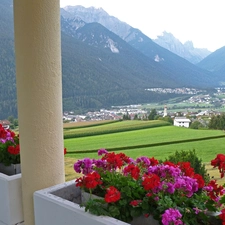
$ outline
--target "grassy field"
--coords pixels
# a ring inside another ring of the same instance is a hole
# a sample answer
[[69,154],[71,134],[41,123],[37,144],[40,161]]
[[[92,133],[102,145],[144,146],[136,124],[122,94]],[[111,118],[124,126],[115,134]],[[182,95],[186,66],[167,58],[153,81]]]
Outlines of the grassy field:
[[[201,158],[203,162],[209,162],[219,153],[224,153],[225,151],[225,138],[220,138],[222,139],[216,139],[201,141],[191,142],[187,143],[173,144],[161,146],[153,147],[128,150],[120,151],[118,152],[123,152],[129,156],[133,158],[136,158],[142,156],[155,157],[155,158],[163,160],[169,156],[177,151],[182,150],[191,150],[195,149],[196,151],[197,156]],[[66,156],[79,159],[87,157],[97,158],[97,151],[96,149],[96,153],[85,153],[69,154]]]
[[[72,152],[90,150],[97,150],[101,148],[107,148],[105,149],[111,148],[129,146],[136,146],[140,145],[160,143],[184,140],[196,139],[197,138],[213,137],[221,135],[221,137],[225,133],[221,131],[209,130],[196,130],[179,127],[169,126],[164,126],[166,127],[161,127],[145,129],[126,132],[121,132],[96,136],[85,137],[79,138],[65,139],[64,144],[68,152]],[[188,143],[188,147],[192,144]]]
[[94,126],[99,125],[106,124],[112,121],[110,120],[104,120],[100,121],[90,121],[78,122],[74,122],[64,123],[63,126],[64,129],[69,129],[79,127],[83,127]]
[[64,129],[64,139],[79,137],[93,136],[96,135],[108,134],[122,132],[136,130],[158,127],[172,125],[167,122],[158,120],[147,121],[133,120],[129,120],[127,121],[111,121],[114,123],[107,123],[99,124],[97,123],[95,127],[93,123],[91,127],[90,127],[86,125],[82,128],[78,127],[72,127]]

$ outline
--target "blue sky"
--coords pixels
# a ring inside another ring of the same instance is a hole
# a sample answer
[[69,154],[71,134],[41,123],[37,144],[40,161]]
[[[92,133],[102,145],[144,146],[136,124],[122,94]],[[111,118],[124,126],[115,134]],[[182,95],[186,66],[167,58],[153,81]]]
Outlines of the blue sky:
[[183,43],[186,41],[191,40],[196,48],[206,48],[213,51],[225,46],[225,37],[224,24],[225,20],[224,5],[224,0],[137,0],[70,0],[60,0],[61,7],[65,7],[67,5],[81,5],[85,7],[89,7],[91,6],[103,8],[108,14],[116,17],[120,20],[127,23],[133,27],[140,29],[145,34],[151,38],[154,39],[164,31],[171,33]]

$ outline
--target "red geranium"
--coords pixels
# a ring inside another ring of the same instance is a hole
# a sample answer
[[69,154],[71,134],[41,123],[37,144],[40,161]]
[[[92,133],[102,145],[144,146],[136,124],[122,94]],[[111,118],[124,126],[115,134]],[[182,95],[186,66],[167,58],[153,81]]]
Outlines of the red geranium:
[[153,166],[160,164],[159,163],[159,161],[153,157],[148,159],[150,160],[150,165]]
[[134,200],[130,202],[130,206],[131,205],[134,207],[138,206],[142,201],[143,200]]
[[218,167],[219,171],[221,174],[221,178],[223,178],[225,173],[225,155],[223,154],[218,154],[214,160],[211,160],[211,165],[215,167],[213,168]]
[[163,162],[164,165],[168,165],[173,167],[177,167],[177,165],[169,161],[167,161]]
[[208,194],[212,200],[216,201],[218,197],[218,196],[222,196],[224,194],[223,192],[224,188],[220,185],[219,186],[216,182],[216,180],[211,180],[208,185],[209,186],[213,188],[213,190],[208,192]]
[[14,132],[9,129],[5,128],[0,124],[0,162],[4,164],[6,166],[8,166],[12,164],[19,164],[20,162],[20,152],[19,139],[19,135],[14,133]]
[[2,125],[1,123],[0,126],[0,139],[5,139],[7,136],[7,132]]
[[7,149],[10,154],[16,155],[20,153],[20,146],[18,145],[14,146],[8,146],[8,149]]
[[187,176],[192,177],[194,176],[194,170],[191,166],[190,162],[178,162],[179,167],[183,173]]
[[116,202],[119,200],[120,200],[121,196],[121,194],[115,187],[111,186],[107,189],[107,191],[105,196],[105,200],[107,203]]
[[124,172],[125,176],[127,174],[131,174],[132,178],[136,180],[138,179],[140,174],[140,170],[139,167],[133,164],[129,164],[128,166],[124,168]]
[[142,184],[145,190],[151,190],[159,186],[160,182],[160,177],[158,175],[154,174],[150,174],[146,175],[146,173],[143,177],[143,181]]
[[99,179],[101,178],[99,174],[96,172],[92,172],[94,173],[90,173],[83,177],[76,179],[76,186],[83,187],[90,189],[94,189],[97,185],[102,184],[102,181]]
[[225,210],[224,208],[221,212],[221,214],[219,216],[222,221],[222,225],[225,225]]
[[102,160],[106,160],[107,162],[107,167],[110,169],[117,169],[117,168],[121,169],[121,167],[127,163],[131,162],[130,161],[129,157],[128,157],[123,153],[116,154],[113,152],[111,153],[106,153],[102,158]]
[[205,184],[203,177],[199,174],[194,174],[193,178],[195,178],[196,179],[198,184],[198,188],[203,188]]

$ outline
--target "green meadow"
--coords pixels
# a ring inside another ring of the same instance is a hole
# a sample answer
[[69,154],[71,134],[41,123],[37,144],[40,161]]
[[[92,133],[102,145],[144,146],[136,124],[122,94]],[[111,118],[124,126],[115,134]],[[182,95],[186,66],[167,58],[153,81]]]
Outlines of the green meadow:
[[104,123],[100,122],[88,124],[88,126],[85,122],[83,128],[80,123],[78,126],[72,125],[69,127],[64,128],[64,139],[69,139],[79,137],[84,137],[91,136],[108,134],[124,132],[126,131],[141,130],[149,128],[165,126],[171,125],[167,122],[163,121],[157,121],[155,120],[151,121],[129,120],[127,121],[113,121],[111,122],[107,121]]
[[[128,131],[118,132],[106,134],[90,136],[89,133],[91,128],[83,128],[83,132],[86,129],[88,133],[87,137],[81,137],[66,139],[64,141],[64,145],[67,149],[68,152],[67,157],[78,158],[93,157],[97,158],[97,149],[104,148],[110,151],[116,151],[123,152],[134,158],[145,155],[150,157],[153,156],[159,159],[164,159],[169,155],[173,153],[177,150],[188,150],[195,149],[198,156],[201,157],[204,162],[209,162],[216,154],[225,152],[224,148],[225,144],[225,134],[223,131],[215,130],[197,130],[180,127],[170,126],[166,123],[164,127],[159,120],[160,127],[155,127],[157,121],[154,121],[154,127],[151,128],[135,129],[135,125],[142,127],[141,126],[147,121],[125,121],[117,123],[100,125],[92,128],[96,128],[99,130],[109,130],[117,124],[121,127],[126,127]],[[78,129],[70,129],[70,132],[76,133],[78,131],[82,130],[82,128]],[[132,126],[132,122],[134,122],[134,126]]]

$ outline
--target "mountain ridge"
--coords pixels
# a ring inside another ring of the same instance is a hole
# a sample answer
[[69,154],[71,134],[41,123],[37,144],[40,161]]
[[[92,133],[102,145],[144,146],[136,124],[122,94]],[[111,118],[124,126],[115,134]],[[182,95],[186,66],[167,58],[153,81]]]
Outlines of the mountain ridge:
[[[90,110],[95,110],[104,107],[109,107],[112,105],[119,105],[156,102],[167,99],[176,95],[163,94],[147,91],[144,89],[154,87],[176,87],[187,86],[191,87],[196,86],[200,87],[217,85],[217,80],[212,78],[212,73],[205,70],[201,69],[166,49],[163,48],[155,43],[137,29],[129,27],[129,33],[125,32],[128,42],[118,36],[99,23],[87,23],[77,16],[63,17],[67,12],[62,9],[61,26],[62,56],[63,107],[63,110],[79,112]],[[0,50],[0,64],[1,68],[0,73],[0,117],[4,119],[10,115],[17,116],[15,68],[14,46],[12,1],[2,0],[0,3],[0,10],[4,9],[5,13],[0,14],[1,19],[7,23],[0,27]],[[145,43],[139,41],[145,39]],[[121,29],[118,26],[114,29]]]
[[[65,18],[69,17],[73,17],[75,14],[83,20],[88,23],[97,22],[101,24],[111,31],[115,33],[127,42],[132,41],[132,30],[136,28],[134,28],[125,22],[121,21],[117,18],[108,14],[104,9],[100,8],[98,9],[92,6],[86,8],[80,5],[78,6],[67,6],[61,9],[61,13]],[[159,36],[157,39],[151,39],[156,43],[162,47],[163,47],[195,64],[202,60],[205,57],[211,53],[209,50],[205,49],[193,48],[188,48],[187,44],[183,44],[177,39],[173,36],[169,38],[172,34],[168,33],[164,31],[163,35]],[[173,40],[178,40],[178,47],[177,45],[178,50],[173,50],[170,45],[176,42]],[[185,51],[185,54],[181,54],[181,49]],[[165,41],[169,41],[169,43],[165,44]],[[162,37],[164,40],[162,43]]]
[[176,38],[172,34],[165,31],[160,35],[158,35],[156,39],[153,39],[154,42],[167,49],[185,59],[194,64],[196,64],[202,60],[210,54],[212,53],[207,49],[194,48],[193,42],[191,41],[187,41],[183,44]]
[[[70,6],[65,9],[61,9],[63,13],[61,15],[67,18],[79,17],[86,22],[96,22],[100,23],[108,29],[115,33],[132,46],[153,60],[154,60],[161,64],[164,69],[169,71],[175,75],[170,78],[175,79],[183,79],[179,76],[181,76],[182,67],[184,67],[186,71],[186,74],[189,74],[190,79],[183,77],[188,86],[193,78],[199,85],[203,85],[212,84],[211,74],[204,70],[196,66],[179,56],[166,49],[155,43],[152,39],[148,37],[144,34],[138,29],[134,28],[127,24],[118,20],[116,17],[110,16],[102,9],[99,11],[93,7],[87,8],[80,6]],[[126,26],[126,29],[121,29],[122,33],[118,32],[121,30],[119,28],[122,23],[122,27]],[[112,28],[111,26],[112,20],[115,24]],[[216,85],[217,80],[213,83]],[[214,77],[215,81],[218,77]],[[103,15],[101,14],[103,10]],[[176,63],[179,62],[179,65]]]

